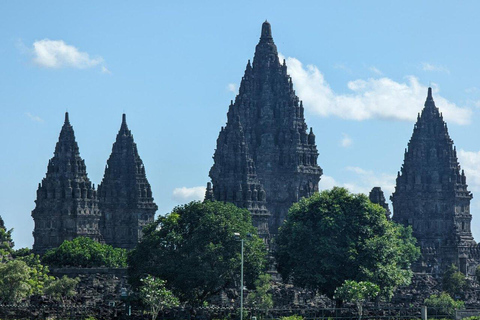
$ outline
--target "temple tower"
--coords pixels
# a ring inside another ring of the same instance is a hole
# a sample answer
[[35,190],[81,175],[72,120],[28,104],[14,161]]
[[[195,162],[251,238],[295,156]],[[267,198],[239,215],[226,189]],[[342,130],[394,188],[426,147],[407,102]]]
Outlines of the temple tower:
[[[296,95],[285,62],[280,63],[276,46],[273,40],[270,23],[264,22],[262,28],[260,40],[256,47],[253,64],[248,61],[244,75],[241,81],[238,94],[229,109],[229,114],[234,113],[236,117],[229,117],[225,130],[231,130],[230,126],[242,127],[247,156],[256,169],[256,177],[266,192],[266,207],[270,214],[269,223],[270,233],[275,234],[284,220],[291,205],[302,197],[309,197],[317,190],[322,170],[317,163],[318,154],[312,129],[308,132],[304,117],[304,109],[302,103]],[[232,161],[217,164],[217,159],[224,158],[219,153],[230,153],[231,148],[216,146],[215,163],[210,173],[213,184],[213,193],[216,200],[220,200],[221,190],[235,190],[242,183],[241,179],[234,181],[226,178],[227,173],[233,170]],[[231,124],[238,120],[241,126]]]
[[422,260],[415,267],[416,271],[440,272],[447,266],[453,263],[459,266],[466,273],[470,247],[475,246],[470,227],[472,217],[470,213],[470,202],[472,195],[467,188],[465,175],[458,162],[456,150],[448,133],[447,126],[433,100],[431,87],[429,89],[423,111],[419,115],[411,138],[405,151],[404,162],[396,180],[396,189],[391,198],[394,211],[393,220],[402,224],[412,226],[414,235],[417,239],[422,251]]
[[103,179],[98,188],[99,200],[99,207],[102,213],[101,230],[106,243],[116,247],[133,249],[142,237],[142,230],[145,225],[154,221],[154,215],[158,208],[153,200],[151,187],[146,177],[145,168],[137,150],[136,144],[126,122],[126,115],[123,113],[121,126],[112,149],[110,157],[107,162]]
[[99,228],[100,212],[98,208],[97,194],[88,177],[84,160],[80,156],[79,149],[75,137],[73,129],[69,121],[68,111],[65,115],[65,121],[55,148],[54,157],[49,160],[46,176],[38,186],[36,206],[32,213],[35,225],[33,234],[34,238],[33,251],[40,254],[51,248],[57,247],[65,240],[71,240],[76,237],[82,236],[89,237],[97,241],[103,241]]
[[391,213],[387,202],[386,201],[384,194],[381,188],[379,187],[373,187],[369,194],[369,199],[371,202],[379,205],[385,209],[385,213],[388,220],[392,219],[391,218]]
[[232,108],[228,113],[228,125],[222,129],[217,140],[217,148],[214,155],[214,164],[210,171],[210,175],[215,187],[213,190],[210,183],[207,184],[206,200],[215,200],[234,203],[238,207],[248,209],[252,215],[252,222],[257,229],[259,236],[266,240],[270,238],[268,224],[270,214],[266,207],[266,192],[257,177],[255,165],[248,153],[248,147],[245,141],[243,130],[238,116],[234,115],[235,110]]

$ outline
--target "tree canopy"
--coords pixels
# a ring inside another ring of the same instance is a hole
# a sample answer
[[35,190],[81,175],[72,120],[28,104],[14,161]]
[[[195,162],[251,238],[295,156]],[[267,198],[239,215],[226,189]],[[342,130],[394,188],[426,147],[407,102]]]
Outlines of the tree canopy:
[[233,286],[239,283],[240,275],[241,252],[240,243],[234,234],[239,233],[241,238],[246,239],[248,234],[252,235],[251,239],[244,242],[244,270],[246,286],[252,287],[255,280],[264,268],[266,251],[262,240],[256,236],[256,229],[252,225],[250,213],[244,209],[240,209],[232,204],[208,201],[203,203],[199,202],[193,202],[176,208],[168,215],[159,217],[155,222],[144,229],[144,235],[137,248],[129,254],[129,274],[131,283],[136,286],[140,286],[140,280],[149,274],[160,279],[166,280],[166,285],[181,300],[193,305],[202,303],[211,295],[217,293],[224,288]]
[[57,248],[48,250],[42,258],[42,262],[48,265],[58,267],[70,266],[77,267],[126,267],[127,254],[125,249],[115,248],[109,245],[99,243],[87,237],[79,237],[70,241],[66,240]]
[[318,193],[293,205],[288,214],[286,222],[280,229],[275,242],[276,248],[277,269],[284,279],[291,279],[295,285],[314,290],[332,297],[336,288],[341,286],[345,280],[369,281],[380,286],[380,294],[387,299],[391,297],[396,286],[409,284],[412,274],[409,265],[419,257],[420,251],[415,245],[416,240],[413,238],[411,228],[406,228],[387,220],[384,209],[380,206],[372,203],[364,194],[351,194],[345,188],[336,188]]

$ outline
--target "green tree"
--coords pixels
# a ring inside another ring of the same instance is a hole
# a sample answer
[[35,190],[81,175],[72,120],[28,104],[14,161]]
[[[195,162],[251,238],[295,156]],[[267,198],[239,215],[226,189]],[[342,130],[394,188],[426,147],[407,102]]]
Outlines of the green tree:
[[30,269],[24,261],[16,260],[12,260],[5,263],[0,263],[0,303],[16,303],[27,297],[31,291],[31,285],[29,284],[30,276]]
[[464,308],[464,301],[455,301],[447,292],[443,292],[438,295],[431,295],[429,298],[425,299],[424,303],[427,307],[432,308],[438,313],[443,313],[452,316],[456,310]]
[[412,276],[410,265],[420,256],[420,251],[415,245],[416,240],[413,238],[411,228],[405,228],[386,219],[385,210],[378,205],[371,203],[364,194],[350,194],[346,189],[336,187],[331,190],[318,193],[293,205],[289,211],[286,221],[280,229],[276,241],[276,251],[277,267],[284,280],[291,279],[295,285],[314,290],[332,297],[336,288],[341,286],[345,280],[369,281],[380,286],[380,295],[387,299],[391,297],[396,286],[409,284]]
[[13,252],[14,243],[12,239],[12,235],[13,229],[7,230],[4,224],[3,220],[0,215],[0,262],[4,262],[10,259]]
[[56,279],[49,283],[49,285],[45,288],[44,293],[48,295],[57,300],[61,300],[64,305],[67,298],[73,297],[77,294],[76,290],[76,286],[77,286],[79,282],[79,278],[70,278],[65,275],[61,278]]
[[127,253],[125,249],[115,248],[109,245],[99,243],[90,238],[84,237],[79,237],[70,241],[66,240],[57,248],[48,250],[42,258],[42,262],[50,266],[61,267],[71,266],[76,267],[126,267]]
[[161,279],[149,275],[140,280],[142,284],[140,288],[140,294],[141,300],[145,305],[149,307],[152,320],[155,320],[157,317],[159,312],[165,308],[169,308],[174,307],[179,305],[179,301],[177,297],[175,297],[171,291],[165,288],[165,281]]
[[248,287],[253,287],[253,282],[264,268],[266,251],[262,240],[256,236],[256,229],[252,225],[250,213],[246,210],[237,208],[234,204],[208,201],[203,203],[199,202],[193,202],[175,208],[172,213],[158,218],[155,222],[144,229],[144,236],[136,249],[129,253],[129,270],[130,282],[135,286],[139,286],[139,280],[148,274],[166,280],[167,285],[180,299],[193,305],[200,305],[210,296],[219,292],[226,287],[232,287],[239,282],[241,257],[240,250],[240,244],[233,233],[238,233],[245,238],[249,233],[253,235],[251,239],[245,242],[244,259],[245,280]]
[[256,308],[264,310],[268,309],[273,307],[273,303],[272,294],[269,292],[271,288],[271,283],[270,285],[271,277],[269,274],[261,274],[258,278],[254,283],[256,289],[248,294],[248,302],[250,306]]
[[444,291],[450,294],[450,296],[455,297],[455,298],[461,296],[467,288],[467,283],[466,276],[461,272],[460,272],[456,266],[452,264],[452,265],[447,268],[443,274],[442,281],[442,287]]
[[361,281],[359,282],[351,280],[346,280],[340,287],[335,290],[334,297],[336,299],[340,299],[348,302],[355,303],[357,307],[359,318],[360,319],[362,318],[363,308],[363,304],[369,300],[373,299],[379,295],[380,291],[379,286],[373,283],[366,281]]
[[18,256],[14,259],[16,260],[25,262],[29,269],[29,277],[28,282],[30,286],[30,290],[29,294],[37,294],[41,295],[45,286],[55,279],[54,277],[49,275],[49,268],[41,263],[39,255],[33,254],[29,254],[24,256]]

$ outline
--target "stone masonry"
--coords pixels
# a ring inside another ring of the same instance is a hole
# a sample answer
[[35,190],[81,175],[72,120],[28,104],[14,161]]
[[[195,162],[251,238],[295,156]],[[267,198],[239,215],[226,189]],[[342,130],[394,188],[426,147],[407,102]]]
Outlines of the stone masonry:
[[123,113],[121,126],[118,133],[105,169],[104,178],[98,188],[99,206],[102,213],[100,224],[102,233],[106,243],[116,247],[133,249],[142,237],[142,229],[147,224],[153,222],[155,213],[158,207],[153,201],[151,188],[146,176],[145,167],[138,153],[136,144],[126,122],[126,115]]
[[103,238],[100,232],[99,223],[101,214],[98,205],[97,192],[88,177],[84,160],[80,157],[79,148],[75,139],[74,131],[69,121],[68,111],[65,115],[65,121],[55,148],[54,157],[49,160],[46,176],[38,186],[36,206],[32,212],[32,216],[35,222],[33,252],[41,254],[51,248],[57,247],[65,240],[71,240],[76,237],[84,236],[89,237],[97,241],[103,242]]
[[404,161],[396,180],[396,189],[391,198],[394,211],[393,220],[404,225],[412,226],[414,235],[417,239],[422,251],[422,259],[414,266],[414,271],[422,271],[436,274],[440,274],[446,266],[453,264],[458,265],[463,273],[472,273],[478,258],[478,248],[472,236],[470,224],[472,217],[470,213],[470,202],[472,195],[467,187],[465,175],[458,162],[456,151],[452,140],[449,136],[447,126],[433,100],[431,87],[429,90],[423,111],[418,116],[411,139],[405,152]]
[[[312,128],[308,134],[302,103],[296,95],[285,62],[280,63],[276,46],[273,40],[270,23],[264,22],[262,28],[260,40],[256,47],[253,64],[248,61],[235,101],[230,104],[226,127],[221,129],[214,158],[215,162],[210,172],[213,186],[207,191],[207,195],[216,200],[232,202],[251,211],[255,225],[262,225],[267,216],[270,234],[274,235],[284,220],[291,205],[302,197],[308,197],[318,190],[318,183],[323,171],[317,163],[318,153]],[[235,159],[234,154],[242,154],[242,159]],[[263,208],[264,201],[268,214]],[[252,183],[245,183],[249,178]]]
[[70,240],[82,236],[117,247],[132,249],[141,237],[141,230],[144,225],[152,221],[157,208],[153,200],[151,188],[146,178],[144,165],[138,154],[136,145],[126,123],[126,118],[124,114],[122,124],[106,167],[103,181],[97,192],[88,177],[84,160],[80,157],[79,148],[75,139],[73,128],[70,123],[68,113],[65,113],[65,120],[55,150],[53,158],[49,160],[46,176],[39,185],[37,193],[36,206],[32,213],[35,225],[33,234],[34,238],[33,252],[42,254],[49,249],[57,247],[65,240]]

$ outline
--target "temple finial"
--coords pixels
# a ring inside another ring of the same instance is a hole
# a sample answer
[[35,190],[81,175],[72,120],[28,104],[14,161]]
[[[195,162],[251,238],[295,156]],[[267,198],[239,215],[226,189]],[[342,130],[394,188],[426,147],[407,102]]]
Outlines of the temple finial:
[[271,27],[270,23],[266,20],[262,25],[261,39],[272,39],[272,34]]
[[122,121],[120,129],[119,134],[123,134],[128,135],[130,134],[126,121],[126,115],[124,112],[122,115]]
[[69,124],[69,113],[67,112],[65,112],[65,124]]
[[429,86],[428,91],[427,100],[433,100],[432,93],[432,88],[430,87]]

